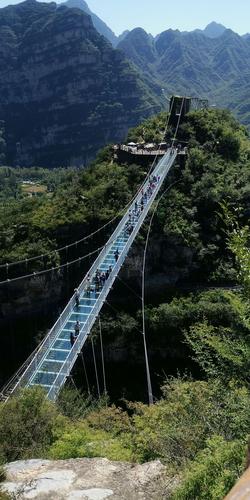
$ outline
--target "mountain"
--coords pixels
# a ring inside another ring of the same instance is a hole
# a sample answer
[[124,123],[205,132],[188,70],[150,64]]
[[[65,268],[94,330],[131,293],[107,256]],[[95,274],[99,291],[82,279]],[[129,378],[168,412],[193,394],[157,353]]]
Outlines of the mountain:
[[204,35],[210,38],[217,38],[221,36],[224,32],[226,29],[226,27],[221,24],[214,22],[209,23],[203,31],[203,33]]
[[117,38],[116,42],[116,46],[129,34],[129,30],[126,30],[122,32]]
[[95,30],[90,16],[78,9],[70,9],[64,6],[59,7],[54,3],[41,3],[34,0],[28,0],[17,5],[0,9],[0,68],[0,121],[5,124],[1,126],[1,136],[6,144],[6,155],[8,164],[52,166],[86,164],[104,144],[123,140],[129,127],[135,125],[143,118],[159,110],[157,100],[132,65],[128,62],[123,53],[112,48],[111,44]]
[[133,29],[116,47],[122,50],[144,76],[147,83],[152,88],[164,88],[170,94],[174,93],[206,97],[214,104],[230,107],[245,124],[250,124],[250,96],[248,92],[250,71],[250,37],[242,37],[232,31],[212,22],[204,31],[197,30],[190,32],[182,32],[170,29],[163,32],[154,39],[140,28]]
[[114,32],[95,14],[90,10],[85,0],[68,0],[62,4],[70,8],[78,8],[91,16],[92,21],[94,26],[98,32],[111,42],[113,46],[116,46],[118,40]]

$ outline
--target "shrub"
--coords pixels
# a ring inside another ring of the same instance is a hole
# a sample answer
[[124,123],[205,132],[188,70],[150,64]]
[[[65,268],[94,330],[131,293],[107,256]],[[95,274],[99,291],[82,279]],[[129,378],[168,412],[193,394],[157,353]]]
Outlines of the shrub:
[[173,493],[172,500],[220,500],[227,494],[243,471],[245,458],[245,442],[240,440],[229,442],[225,441],[221,436],[214,436],[208,440],[207,445],[203,451],[198,454],[194,462],[190,464],[185,474],[181,486]]
[[53,431],[56,426],[57,412],[54,404],[48,401],[42,388],[39,387],[35,388],[29,388],[22,391],[19,396],[11,398],[7,403],[0,406],[0,454],[5,461],[10,461],[27,458],[41,457],[49,446],[53,441]]

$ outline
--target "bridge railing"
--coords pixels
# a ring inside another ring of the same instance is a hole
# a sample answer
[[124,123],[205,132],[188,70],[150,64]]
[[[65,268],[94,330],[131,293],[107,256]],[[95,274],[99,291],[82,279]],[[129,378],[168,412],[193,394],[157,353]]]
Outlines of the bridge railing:
[[[47,351],[53,344],[58,334],[66,323],[68,318],[72,311],[75,302],[74,295],[67,304],[54,325],[48,333],[35,353],[32,360],[18,379],[13,387],[12,392],[14,392],[28,383],[34,373],[38,368],[44,358]],[[88,277],[91,279],[108,251],[111,247],[127,221],[129,212],[133,203],[140,198],[140,192],[137,192],[132,201],[130,206],[111,236],[92,265],[89,271],[78,287],[80,295],[88,286]],[[176,151],[172,150],[172,156],[169,150],[158,163],[151,175],[158,175],[164,171],[166,162],[169,162],[169,170],[176,156]],[[140,226],[147,213],[147,205],[146,205],[128,241],[133,241],[132,237],[136,228]],[[155,197],[162,183],[163,179],[161,181],[156,187],[152,196],[152,202]],[[86,331],[86,322],[80,330],[80,334]],[[145,188],[148,184],[148,179],[147,178],[142,187]],[[73,353],[75,349],[70,352],[71,357],[74,358]],[[114,276],[114,267],[110,278]],[[93,323],[91,321],[92,313],[90,317],[91,328]],[[64,363],[63,367],[68,364],[68,360]],[[121,262],[121,257],[117,260]],[[109,279],[106,285],[104,286],[108,286]],[[60,372],[56,379],[61,375]],[[81,335],[76,347],[80,341]],[[172,159],[172,163],[168,161]]]

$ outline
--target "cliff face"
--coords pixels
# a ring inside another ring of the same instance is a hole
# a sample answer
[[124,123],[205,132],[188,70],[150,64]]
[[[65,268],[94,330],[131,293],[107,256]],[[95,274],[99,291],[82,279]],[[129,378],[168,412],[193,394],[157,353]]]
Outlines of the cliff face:
[[70,8],[78,8],[91,16],[92,21],[94,26],[98,32],[102,35],[108,40],[109,40],[114,47],[117,45],[118,41],[118,36],[117,38],[115,34],[106,24],[106,23],[90,10],[85,0],[68,0],[63,4]]
[[53,166],[85,164],[95,155],[96,151],[109,142],[121,140],[126,133],[128,128],[158,109],[156,102],[136,72],[126,60],[124,55],[112,47],[94,28],[90,16],[77,9],[69,9],[63,6],[58,8],[55,3],[42,4],[32,0],[28,0],[20,4],[0,9],[0,64],[2,69],[0,75],[0,119],[5,121],[5,138],[7,145],[6,157],[9,164]]

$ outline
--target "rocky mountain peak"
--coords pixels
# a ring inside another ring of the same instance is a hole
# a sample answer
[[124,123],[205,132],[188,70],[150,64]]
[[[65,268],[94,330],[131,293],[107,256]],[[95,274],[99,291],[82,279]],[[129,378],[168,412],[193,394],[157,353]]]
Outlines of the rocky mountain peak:
[[205,35],[210,38],[216,38],[222,35],[227,28],[223,25],[214,21],[213,21],[207,25],[203,31],[204,35]]
[[110,41],[113,46],[116,46],[117,42],[117,38],[115,34],[106,24],[106,23],[90,10],[86,1],[84,0],[67,0],[67,1],[59,5],[64,5],[69,8],[77,8],[91,16],[93,24],[97,31],[108,40]]

